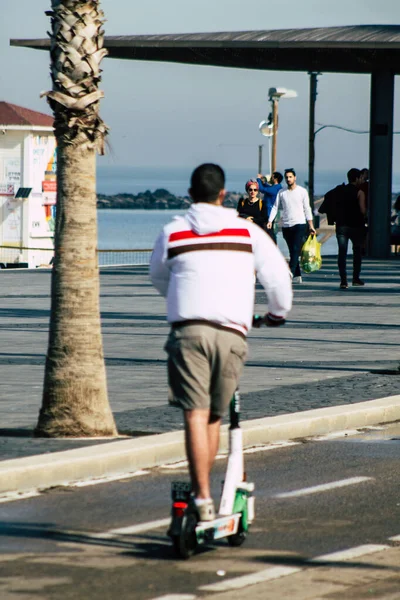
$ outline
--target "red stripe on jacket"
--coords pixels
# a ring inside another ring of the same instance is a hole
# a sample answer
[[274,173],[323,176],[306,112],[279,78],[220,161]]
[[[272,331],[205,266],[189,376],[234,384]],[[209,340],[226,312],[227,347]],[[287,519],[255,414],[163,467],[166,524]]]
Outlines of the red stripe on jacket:
[[187,239],[200,238],[204,239],[210,237],[225,237],[229,236],[244,237],[249,238],[250,236],[248,229],[240,229],[226,228],[228,229],[223,229],[217,232],[210,233],[201,235],[194,232],[190,230],[177,232],[173,233],[169,236],[169,242],[173,242]]

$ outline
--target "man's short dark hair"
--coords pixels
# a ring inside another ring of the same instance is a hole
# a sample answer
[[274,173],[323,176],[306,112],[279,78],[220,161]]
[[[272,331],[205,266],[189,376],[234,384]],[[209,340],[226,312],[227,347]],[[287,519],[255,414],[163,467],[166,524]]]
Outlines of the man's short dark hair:
[[216,201],[219,193],[225,186],[225,174],[222,168],[218,165],[211,163],[206,163],[197,167],[193,172],[191,176],[191,185],[190,192],[194,202],[205,202],[212,203]]
[[285,169],[284,174],[285,172],[285,177],[288,173],[292,173],[294,177],[296,177],[296,173],[294,169],[292,168],[287,168],[289,169]]
[[281,183],[283,179],[283,175],[279,172],[275,172],[272,174],[273,178],[277,180],[279,184]]
[[347,173],[347,178],[349,183],[353,183],[360,177],[361,173],[361,171],[360,170],[356,168],[351,168]]

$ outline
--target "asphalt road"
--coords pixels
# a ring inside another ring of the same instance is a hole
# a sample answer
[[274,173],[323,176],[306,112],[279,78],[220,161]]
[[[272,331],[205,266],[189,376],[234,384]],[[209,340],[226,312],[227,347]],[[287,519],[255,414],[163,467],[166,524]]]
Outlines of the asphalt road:
[[[185,465],[153,469],[129,479],[81,487],[57,488],[30,499],[0,504],[0,596],[2,600],[36,598],[42,600],[112,598],[191,600],[195,598],[244,598],[251,590],[252,598],[334,599],[355,598],[400,598],[400,424],[326,440],[308,439],[275,449],[267,447],[245,454],[248,479],[256,483],[256,520],[245,545],[240,548],[231,548],[223,541],[186,561],[177,561],[165,533],[169,511],[170,481],[187,478]],[[214,472],[214,496],[218,495],[225,464],[221,458]],[[281,577],[269,581],[273,568]],[[375,596],[367,590],[379,590]]]

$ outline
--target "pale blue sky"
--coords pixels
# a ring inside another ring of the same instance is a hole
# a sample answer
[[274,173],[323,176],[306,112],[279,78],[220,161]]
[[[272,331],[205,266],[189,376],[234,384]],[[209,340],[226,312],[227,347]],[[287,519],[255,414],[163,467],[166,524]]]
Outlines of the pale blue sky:
[[[102,103],[102,115],[111,129],[109,139],[112,151],[107,157],[99,159],[102,164],[149,166],[194,166],[203,161],[216,161],[227,167],[256,167],[258,144],[267,143],[258,131],[258,123],[266,118],[270,109],[267,97],[268,87],[280,86],[297,90],[299,98],[281,101],[278,146],[278,169],[289,165],[305,171],[307,165],[308,121],[308,75],[301,73],[243,70],[104,59],[102,87],[106,95]],[[106,34],[115,35],[265,29],[343,25],[400,23],[400,2],[396,0],[301,0],[151,0],[136,2],[129,0],[103,0],[102,6],[107,19]],[[50,24],[43,12],[51,7],[51,0],[0,0],[0,99],[49,113],[46,101],[39,98],[40,92],[51,88],[48,53],[9,47],[9,38],[45,37]],[[366,130],[369,126],[369,76],[323,74],[319,80],[316,121]],[[365,166],[368,162],[368,137],[328,129],[318,134],[316,142],[316,169],[347,169],[353,166]],[[396,89],[395,129],[400,130],[399,93]],[[395,168],[400,159],[400,136],[395,136]],[[264,152],[264,164],[268,158],[266,145]]]

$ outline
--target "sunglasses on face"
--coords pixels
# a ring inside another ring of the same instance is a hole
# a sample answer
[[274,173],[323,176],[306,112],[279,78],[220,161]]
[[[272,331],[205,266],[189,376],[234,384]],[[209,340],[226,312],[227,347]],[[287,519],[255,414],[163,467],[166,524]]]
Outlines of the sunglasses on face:
[[252,192],[256,192],[259,190],[256,188],[249,188],[249,191]]

